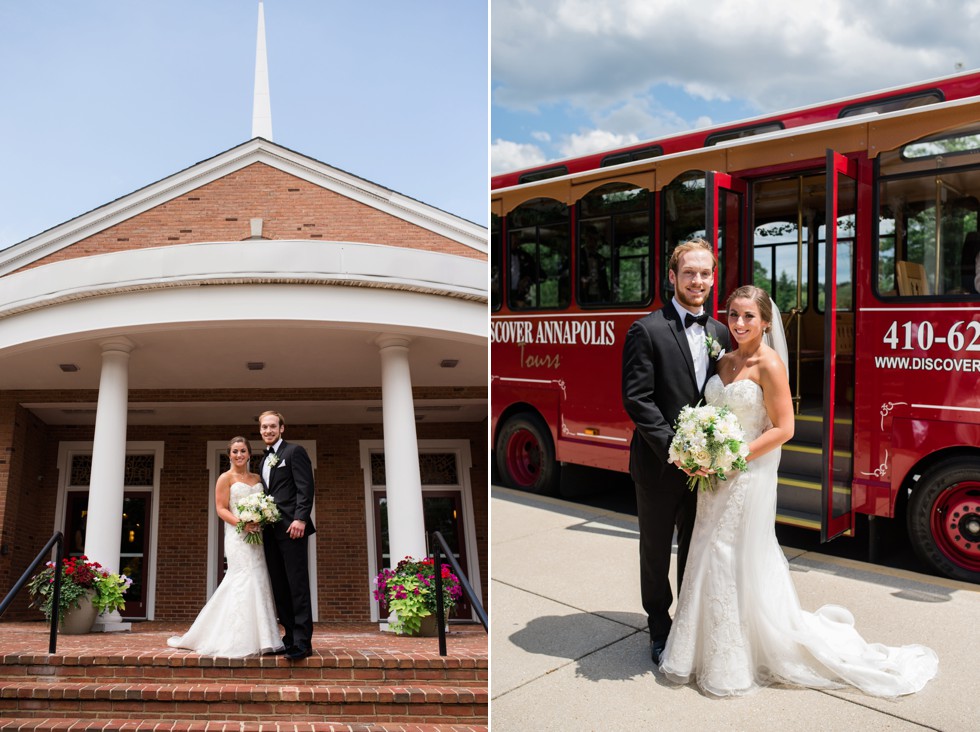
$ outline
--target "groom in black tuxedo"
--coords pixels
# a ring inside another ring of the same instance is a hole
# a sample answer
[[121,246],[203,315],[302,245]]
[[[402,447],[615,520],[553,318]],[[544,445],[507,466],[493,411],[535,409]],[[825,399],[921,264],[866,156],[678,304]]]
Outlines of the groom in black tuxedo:
[[695,521],[697,496],[687,485],[687,474],[668,461],[668,449],[674,434],[673,427],[682,408],[702,400],[705,383],[715,372],[715,357],[708,350],[706,338],[708,334],[727,351],[730,338],[726,327],[703,311],[713,283],[716,260],[708,244],[699,238],[677,246],[670,257],[668,277],[675,293],[670,303],[631,324],[624,345],[622,384],[624,407],[635,424],[630,456],[630,472],[635,484],[640,539],[641,597],[648,619],[652,659],[658,665],[672,624],[668,611],[673,600],[668,576],[674,529],[678,534],[677,578],[679,591]]
[[264,529],[263,542],[278,618],[284,629],[285,656],[292,661],[312,656],[312,634],[313,628],[308,559],[308,537],[316,531],[310,518],[313,505],[315,488],[311,460],[303,447],[285,442],[282,438],[285,426],[282,414],[268,410],[259,417],[260,434],[267,447],[259,470],[266,493],[273,498],[282,515],[279,522]]

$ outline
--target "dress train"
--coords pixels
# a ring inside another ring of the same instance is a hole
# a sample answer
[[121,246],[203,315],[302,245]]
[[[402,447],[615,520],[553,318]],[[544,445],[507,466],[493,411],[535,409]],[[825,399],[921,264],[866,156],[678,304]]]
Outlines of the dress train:
[[[229,525],[224,525],[224,540],[227,571],[219,586],[203,608],[185,635],[168,639],[168,646],[193,650],[204,655],[226,657],[241,657],[279,650],[283,648],[262,544],[250,544]],[[237,516],[236,505],[245,496],[262,490],[261,484],[253,486],[235,482],[230,491],[229,509]]]
[[[708,694],[720,697],[746,695],[775,682],[814,688],[838,688],[849,685],[875,696],[892,697],[917,692],[939,672],[936,652],[922,645],[892,647],[865,641],[855,629],[853,615],[843,607],[828,604],[815,612],[802,611],[786,560],[775,537],[776,486],[780,450],[775,450],[750,463],[748,469],[717,485],[716,491],[699,493],[697,518],[677,609],[660,668],[669,679],[683,685],[693,680]],[[730,408],[737,415],[749,442],[770,426],[758,383],[744,379],[725,386],[717,375],[710,379],[704,392],[709,403]]]

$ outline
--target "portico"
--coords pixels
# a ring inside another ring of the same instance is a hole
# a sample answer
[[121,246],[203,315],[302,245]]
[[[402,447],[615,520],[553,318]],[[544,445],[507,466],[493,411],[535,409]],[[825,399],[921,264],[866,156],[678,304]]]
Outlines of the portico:
[[[15,572],[54,531],[85,526],[83,552],[114,571],[139,566],[144,618],[191,618],[220,572],[220,526],[208,516],[220,445],[239,433],[258,441],[255,417],[267,407],[287,417],[287,439],[309,442],[317,474],[317,541],[314,545],[319,620],[371,618],[370,575],[380,557],[425,554],[426,532],[419,447],[464,440],[477,464],[465,466],[468,516],[459,516],[461,553],[470,557],[470,580],[481,589],[486,570],[486,310],[485,230],[258,138],[3,252],[0,258],[0,444],[10,456],[6,472],[0,470],[0,517],[8,552],[0,555],[0,572]],[[363,487],[372,483],[361,462],[362,446],[382,446],[386,478],[383,531],[373,532]],[[147,484],[131,485],[127,460],[152,454]],[[133,493],[145,497],[147,522],[124,523]],[[269,199],[269,190],[285,191],[287,202]],[[90,454],[73,469],[72,459]]]

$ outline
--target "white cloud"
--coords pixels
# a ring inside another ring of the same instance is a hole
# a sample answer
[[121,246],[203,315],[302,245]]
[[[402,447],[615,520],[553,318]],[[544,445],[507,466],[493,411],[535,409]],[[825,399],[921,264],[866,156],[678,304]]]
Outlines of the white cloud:
[[534,166],[546,162],[546,157],[542,150],[536,145],[519,143],[498,139],[491,144],[491,176],[506,172]]
[[[545,149],[536,145],[499,139],[491,145],[491,174],[494,175],[535,166],[560,158],[574,157],[637,143],[641,138],[634,134],[620,134],[604,129],[597,128],[562,136],[561,140],[555,146]],[[546,135],[542,138],[542,142],[550,142],[550,136]]]
[[491,157],[493,171],[511,170],[707,126],[737,117],[743,118],[955,73],[959,62],[967,69],[980,67],[980,46],[972,39],[972,30],[980,24],[980,0],[925,0],[911,15],[902,0],[818,0],[813,4],[777,0],[493,0],[491,15],[491,64],[493,107],[505,131],[493,146]]
[[713,120],[709,117],[701,116],[696,119],[693,125],[693,129],[697,129],[706,128],[711,126],[715,124]]
[[742,99],[761,111],[781,109],[954,73],[956,62],[971,68],[980,66],[980,46],[971,35],[980,20],[979,0],[930,0],[909,13],[910,6],[895,0],[825,0],[811,4],[773,0],[535,0],[494,0],[492,7],[492,71],[495,104],[511,110],[539,110],[549,105],[564,104],[591,111],[607,110],[626,99],[647,95],[655,85],[672,85],[704,100]]
[[571,134],[564,139],[559,148],[563,157],[574,157],[612,148],[620,147],[633,144],[639,141],[638,137],[632,134],[622,135],[599,129],[594,129],[581,133]]
[[674,112],[652,104],[650,98],[640,97],[632,97],[608,110],[601,110],[593,116],[596,128],[608,130],[621,136],[632,136],[638,140],[661,137],[690,129],[692,125],[690,120],[685,119]]

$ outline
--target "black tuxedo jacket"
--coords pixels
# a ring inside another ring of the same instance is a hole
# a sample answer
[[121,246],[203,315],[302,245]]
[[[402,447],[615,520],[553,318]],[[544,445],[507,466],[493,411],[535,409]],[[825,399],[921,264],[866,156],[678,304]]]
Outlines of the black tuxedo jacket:
[[[282,441],[276,454],[280,457],[278,464],[270,469],[268,485],[263,481],[265,492],[273,498],[282,515],[282,519],[275,527],[275,531],[284,533],[293,520],[300,519],[306,523],[305,536],[311,535],[316,532],[311,517],[315,490],[312,466],[309,456],[303,447]],[[259,471],[261,477],[265,462],[268,458],[264,456]]]
[[[696,383],[695,369],[682,318],[670,301],[665,306],[634,322],[628,332],[624,346],[622,381],[622,392],[625,409],[635,424],[631,445],[630,472],[635,482],[644,485],[659,481],[667,468],[668,449],[674,434],[674,425],[682,407],[693,405],[703,398],[703,386]],[[730,349],[728,329],[716,319],[709,318],[704,331],[722,344],[725,350]],[[716,360],[709,355],[706,382],[716,371]]]

